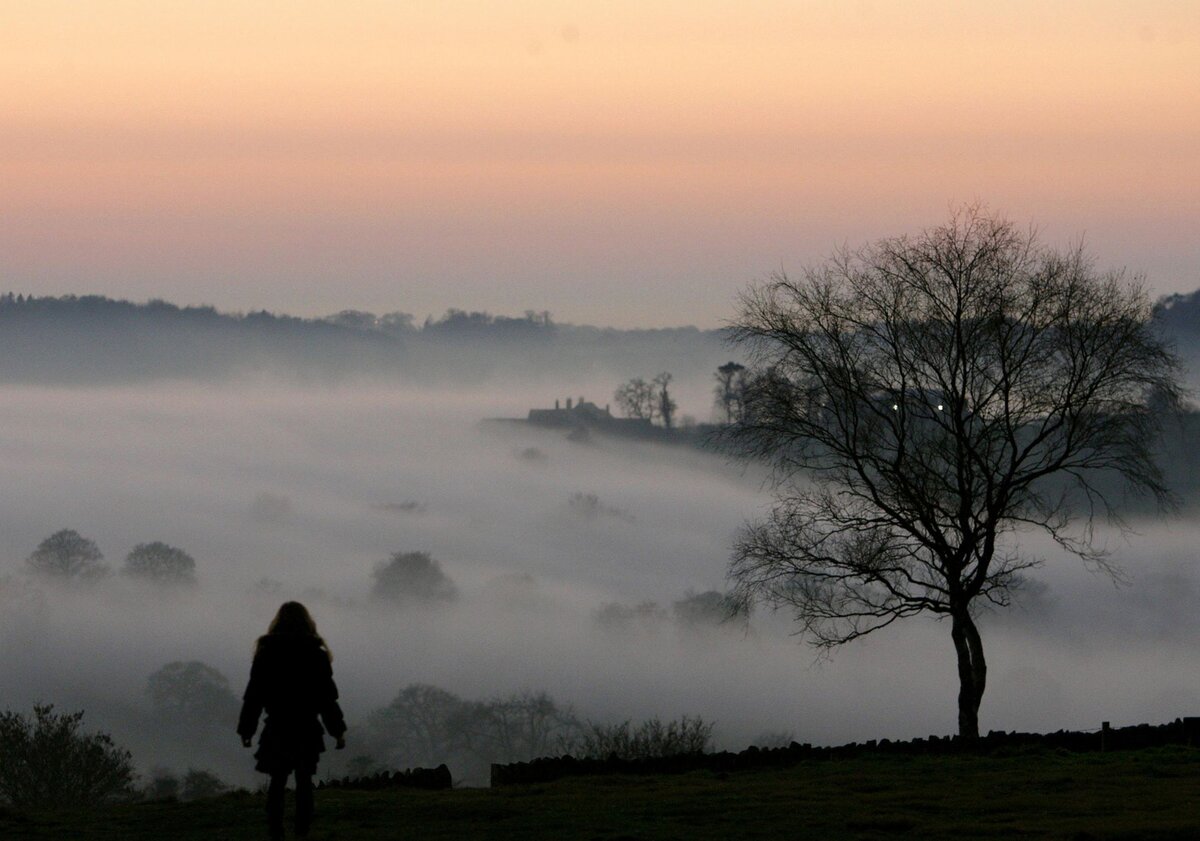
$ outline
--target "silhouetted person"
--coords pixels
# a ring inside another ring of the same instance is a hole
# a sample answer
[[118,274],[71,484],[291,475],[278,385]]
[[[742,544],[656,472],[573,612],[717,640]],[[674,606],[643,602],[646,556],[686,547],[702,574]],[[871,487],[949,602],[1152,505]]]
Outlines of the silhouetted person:
[[272,839],[283,839],[284,792],[289,774],[296,775],[296,837],[306,837],[313,815],[313,778],[320,753],[325,750],[323,735],[326,731],[336,739],[336,749],[344,749],[346,728],[331,670],[331,654],[304,605],[297,602],[284,603],[269,626],[268,633],[258,639],[237,729],[244,746],[249,747],[261,714],[265,709],[267,716],[255,755],[257,771],[271,775],[267,798],[268,831]]

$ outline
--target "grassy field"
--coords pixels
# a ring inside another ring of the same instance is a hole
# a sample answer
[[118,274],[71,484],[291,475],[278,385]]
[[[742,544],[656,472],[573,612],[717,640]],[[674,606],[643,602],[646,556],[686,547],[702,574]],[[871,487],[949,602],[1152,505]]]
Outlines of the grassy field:
[[[790,769],[741,772],[725,775],[702,771],[677,776],[577,778],[539,785],[483,790],[358,792],[318,791],[318,823],[311,836],[316,841],[375,841],[381,839],[584,839],[591,841],[633,841],[637,839],[872,839],[902,837],[926,839],[1020,838],[1090,839],[1200,839],[1200,750],[1183,747],[1103,754],[1032,753],[1004,757],[874,757],[807,763]],[[0,811],[0,839],[243,840],[265,838],[262,795],[240,793],[192,803],[141,803],[74,815],[24,815]]]

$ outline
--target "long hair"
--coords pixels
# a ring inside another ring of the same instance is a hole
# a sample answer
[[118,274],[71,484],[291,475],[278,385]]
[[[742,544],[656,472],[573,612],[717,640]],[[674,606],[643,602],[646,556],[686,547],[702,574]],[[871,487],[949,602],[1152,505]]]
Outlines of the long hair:
[[265,641],[271,636],[301,636],[314,638],[331,662],[332,654],[327,644],[318,632],[315,622],[303,604],[293,601],[289,601],[282,604],[269,626],[266,634],[258,639],[255,651],[256,656],[262,649]]

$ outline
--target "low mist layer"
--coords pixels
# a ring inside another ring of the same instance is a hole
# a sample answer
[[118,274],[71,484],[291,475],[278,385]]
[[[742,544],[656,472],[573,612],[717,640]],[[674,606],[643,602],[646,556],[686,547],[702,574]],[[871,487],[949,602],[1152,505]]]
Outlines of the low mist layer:
[[[918,619],[846,648],[822,663],[793,637],[787,617],[756,613],[747,624],[698,621],[676,602],[723,587],[730,543],[743,521],[758,516],[769,501],[759,474],[707,452],[598,438],[580,444],[557,432],[479,421],[553,403],[555,395],[528,387],[465,391],[369,387],[301,390],[259,381],[240,385],[59,389],[8,386],[0,412],[0,667],[3,708],[27,709],[37,700],[88,710],[87,724],[106,728],[133,750],[139,767],[211,767],[235,781],[253,782],[252,762],[232,731],[197,734],[153,711],[146,679],[169,661],[202,661],[225,675],[240,696],[254,643],[283,599],[307,603],[333,650],[353,751],[365,717],[415,682],[482,699],[542,689],[584,718],[600,721],[698,715],[714,722],[717,745],[740,747],[767,733],[818,743],[944,733],[954,730],[954,660],[947,627]],[[992,676],[982,713],[984,729],[1058,729],[1171,718],[1200,711],[1200,655],[1195,654],[1197,576],[1193,564],[1194,523],[1181,516],[1143,522],[1130,541],[1112,543],[1130,581],[1120,588],[1035,539],[1027,544],[1048,559],[1018,607],[983,618]],[[52,583],[31,574],[25,560],[44,537],[67,527],[95,541],[115,574],[94,582]],[[423,603],[388,599],[375,570],[396,553],[427,553],[453,585],[454,597]],[[150,541],[163,541],[194,556],[196,585],[168,589],[119,574],[126,553]],[[683,382],[679,393],[703,401],[707,384]],[[586,384],[589,396],[612,392],[607,381]]]

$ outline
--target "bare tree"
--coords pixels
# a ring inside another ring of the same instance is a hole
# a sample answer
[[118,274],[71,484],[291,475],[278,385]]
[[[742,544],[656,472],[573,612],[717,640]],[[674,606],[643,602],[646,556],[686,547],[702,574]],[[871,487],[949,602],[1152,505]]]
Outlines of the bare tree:
[[480,759],[489,763],[525,761],[550,754],[573,740],[579,729],[579,723],[570,707],[561,707],[544,691],[535,693],[527,691],[505,697],[469,704],[458,722],[469,749]]
[[465,743],[460,724],[469,703],[450,692],[428,684],[411,684],[402,690],[389,705],[372,713],[368,720],[368,733],[385,760],[399,767],[420,766],[430,767],[450,761],[465,748]]
[[656,397],[654,383],[649,382],[638,376],[621,385],[614,393],[614,401],[626,417],[649,420],[653,420],[656,415]]
[[839,254],[798,281],[780,275],[744,294],[734,340],[750,353],[753,373],[743,420],[729,429],[728,440],[742,453],[763,458],[774,467],[775,506],[767,520],[746,527],[735,548],[729,572],[737,599],[789,609],[811,641],[824,651],[923,612],[950,619],[959,677],[959,736],[975,739],[988,670],[974,612],[984,601],[1005,607],[1025,571],[1040,562],[1018,549],[1017,532],[1045,532],[1062,547],[1105,573],[1120,574],[1091,531],[1097,516],[1125,528],[1114,508],[1113,487],[1171,502],[1152,454],[1160,418],[1146,403],[1149,394],[1176,406],[1179,396],[1176,358],[1152,329],[1150,303],[1138,280],[1096,270],[1081,247],[1063,254],[1040,245],[1036,236],[975,208],[965,208],[942,227]]
[[614,393],[614,400],[623,414],[627,417],[651,421],[660,420],[667,429],[672,427],[677,404],[669,395],[669,385],[673,378],[670,373],[662,372],[649,381],[641,377],[634,378],[621,385]]
[[714,388],[715,406],[724,413],[726,424],[733,424],[740,416],[745,386],[745,366],[733,361],[729,361],[718,368],[714,375],[717,383]]
[[656,389],[654,404],[657,416],[661,419],[664,427],[668,429],[672,429],[674,414],[678,404],[670,397],[668,389],[669,384],[673,378],[670,373],[662,372],[654,378],[653,385]]

